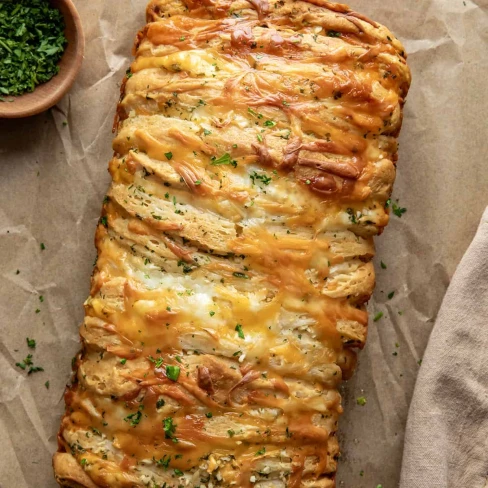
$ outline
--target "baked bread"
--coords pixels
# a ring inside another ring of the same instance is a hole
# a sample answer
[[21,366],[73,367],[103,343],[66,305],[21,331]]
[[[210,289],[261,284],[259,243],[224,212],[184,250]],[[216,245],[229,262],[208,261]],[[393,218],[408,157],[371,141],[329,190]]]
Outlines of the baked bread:
[[123,84],[115,125],[114,156],[109,166],[112,179],[96,234],[98,254],[81,334],[83,347],[74,364],[74,379],[65,396],[66,408],[59,435],[59,450],[54,459],[56,480],[65,487],[184,487],[333,488],[338,458],[337,423],[342,410],[338,385],[354,371],[357,349],[363,347],[367,332],[366,302],[374,289],[373,238],[388,222],[388,201],[394,180],[402,107],[411,80],[403,47],[387,29],[342,5],[319,0],[152,0],[147,8],[147,25],[136,38],[134,62]]

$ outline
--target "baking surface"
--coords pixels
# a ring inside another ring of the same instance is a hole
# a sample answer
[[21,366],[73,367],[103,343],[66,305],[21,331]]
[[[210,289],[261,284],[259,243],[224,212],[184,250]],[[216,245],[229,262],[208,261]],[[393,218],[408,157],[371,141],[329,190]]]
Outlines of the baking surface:
[[[360,356],[358,370],[344,389],[345,413],[341,420],[342,460],[339,467],[338,486],[361,488],[382,484],[384,488],[397,487],[407,409],[422,354],[450,276],[473,236],[488,198],[487,152],[484,131],[488,103],[484,95],[488,36],[488,2],[484,0],[416,1],[353,0],[350,6],[389,27],[405,44],[414,78],[407,102],[400,147],[397,182],[393,196],[408,211],[400,218],[392,215],[389,227],[377,240],[377,288],[370,306],[372,316],[381,310],[385,315],[375,323],[371,319],[368,344]],[[53,110],[30,119],[0,122],[0,313],[2,332],[0,347],[0,437],[4,449],[0,465],[0,487],[7,488],[56,487],[52,479],[51,456],[56,447],[56,435],[63,408],[62,393],[69,376],[71,359],[79,348],[78,332],[95,254],[93,236],[109,180],[106,166],[111,156],[112,124],[121,80],[131,61],[130,51],[137,29],[143,25],[146,0],[121,0],[115,3],[77,0],[87,39],[86,58],[80,76],[70,94]],[[46,370],[29,375],[14,365],[32,352],[34,364]],[[26,336],[37,340],[35,351],[27,348]],[[357,397],[366,397],[365,406],[357,405]],[[396,295],[389,301],[387,295],[394,290]]]

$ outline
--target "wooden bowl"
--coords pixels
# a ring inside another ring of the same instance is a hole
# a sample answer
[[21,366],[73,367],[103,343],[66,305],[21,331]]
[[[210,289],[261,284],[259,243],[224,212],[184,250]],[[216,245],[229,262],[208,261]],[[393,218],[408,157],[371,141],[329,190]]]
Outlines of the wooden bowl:
[[[0,102],[0,118],[19,118],[31,116],[42,112],[55,105],[65,95],[72,85],[81,67],[84,51],[85,43],[81,20],[72,0],[49,0],[52,7],[59,9],[65,20],[65,33],[68,43],[61,60],[59,73],[47,82],[37,86],[33,92],[14,97],[3,95],[5,102]],[[13,102],[7,101],[13,99]]]

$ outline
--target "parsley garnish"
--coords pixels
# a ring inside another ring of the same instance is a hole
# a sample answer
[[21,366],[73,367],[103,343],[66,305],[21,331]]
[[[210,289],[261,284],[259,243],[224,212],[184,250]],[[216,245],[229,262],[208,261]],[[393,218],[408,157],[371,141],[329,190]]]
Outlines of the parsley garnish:
[[231,438],[235,435],[235,431],[231,429],[230,428],[227,432],[230,438],[231,436]]
[[262,448],[256,452],[256,456],[264,455],[266,451],[266,448],[264,447]]
[[131,414],[124,418],[124,421],[128,422],[132,427],[136,427],[139,424],[142,417],[142,413],[139,409],[138,411],[132,414]]
[[327,36],[330,37],[340,37],[341,35],[341,33],[337,31],[333,30],[328,30],[327,32]]
[[23,370],[26,370],[27,366],[29,366],[28,373],[28,375],[32,374],[32,373],[44,371],[45,370],[41,367],[34,366],[32,359],[33,358],[32,354],[28,354],[25,359],[21,362],[17,362],[15,365]]
[[173,156],[172,152],[166,152],[168,153],[164,153],[165,157],[169,160],[171,160]]
[[237,165],[237,161],[231,159],[230,153],[226,153],[217,159],[215,156],[212,156],[211,161],[211,165],[231,165],[234,167],[238,166]]
[[170,461],[171,461],[171,456],[164,455],[163,458],[160,459],[156,461],[156,465],[165,469],[166,470],[168,469]]
[[156,407],[157,409],[162,408],[165,404],[165,400],[161,398],[159,399],[158,399],[156,403]]
[[183,273],[186,274],[191,273],[193,270],[193,268],[184,261],[183,260],[179,260],[177,264],[179,268],[181,265],[183,268]]
[[34,349],[36,348],[36,341],[33,339],[29,339],[27,336],[26,341],[29,348]]
[[205,414],[207,418],[212,418],[213,416],[212,412],[208,412]]
[[264,126],[269,127],[274,127],[276,124],[277,123],[271,120],[267,120],[264,122]]
[[269,185],[269,184],[272,180],[272,178],[267,176],[263,174],[259,174],[255,171],[253,171],[253,172],[250,176],[250,178],[255,185],[256,181],[256,180],[260,181],[265,185]]
[[358,397],[356,401],[358,405],[363,406],[365,406],[367,402],[366,398],[363,396],[359,397]]
[[177,381],[179,377],[180,373],[180,367],[171,365],[167,365],[166,368],[166,374],[169,379],[173,381]]
[[258,118],[259,119],[263,118],[263,115],[254,111],[254,110],[249,107],[248,108],[248,113]]
[[183,474],[183,472],[182,471],[178,469],[174,469],[174,472],[176,476],[182,476]]
[[164,361],[162,357],[156,358],[149,356],[147,359],[155,364],[155,368],[160,368],[162,365]]
[[395,215],[400,218],[402,217],[402,215],[408,210],[405,208],[400,207],[395,203],[393,203],[392,206],[392,210]]
[[245,337],[241,324],[237,324],[235,328],[235,331],[237,331],[239,338],[244,339]]
[[374,317],[373,321],[376,322],[380,320],[383,316],[383,311],[382,313],[381,311],[377,313]]
[[233,276],[238,278],[249,279],[249,276],[241,272],[235,272],[234,271]]
[[351,208],[347,208],[346,211],[348,213],[350,221],[354,224],[357,224],[358,222],[355,211]]
[[391,291],[393,292],[390,292],[387,296],[390,301],[393,297],[395,293],[395,291]]
[[65,27],[63,17],[59,10],[52,8],[47,0],[19,0],[14,2],[10,1],[0,1],[0,94],[16,96],[26,92],[32,92],[37,85],[48,81],[59,72],[59,63],[67,43],[64,33]]
[[387,269],[387,265],[382,261],[380,263],[381,268],[383,269]]
[[169,417],[163,420],[163,428],[165,433],[165,437],[169,439],[173,439],[176,431],[176,424],[173,423],[173,418]]

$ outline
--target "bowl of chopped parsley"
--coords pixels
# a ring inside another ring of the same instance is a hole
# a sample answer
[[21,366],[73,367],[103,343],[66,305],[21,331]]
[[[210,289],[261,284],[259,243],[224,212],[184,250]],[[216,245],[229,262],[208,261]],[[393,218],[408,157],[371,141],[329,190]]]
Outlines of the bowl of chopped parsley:
[[0,0],[0,118],[17,118],[30,116],[43,112],[54,105],[65,95],[72,85],[81,66],[84,50],[84,37],[80,18],[72,0]]

